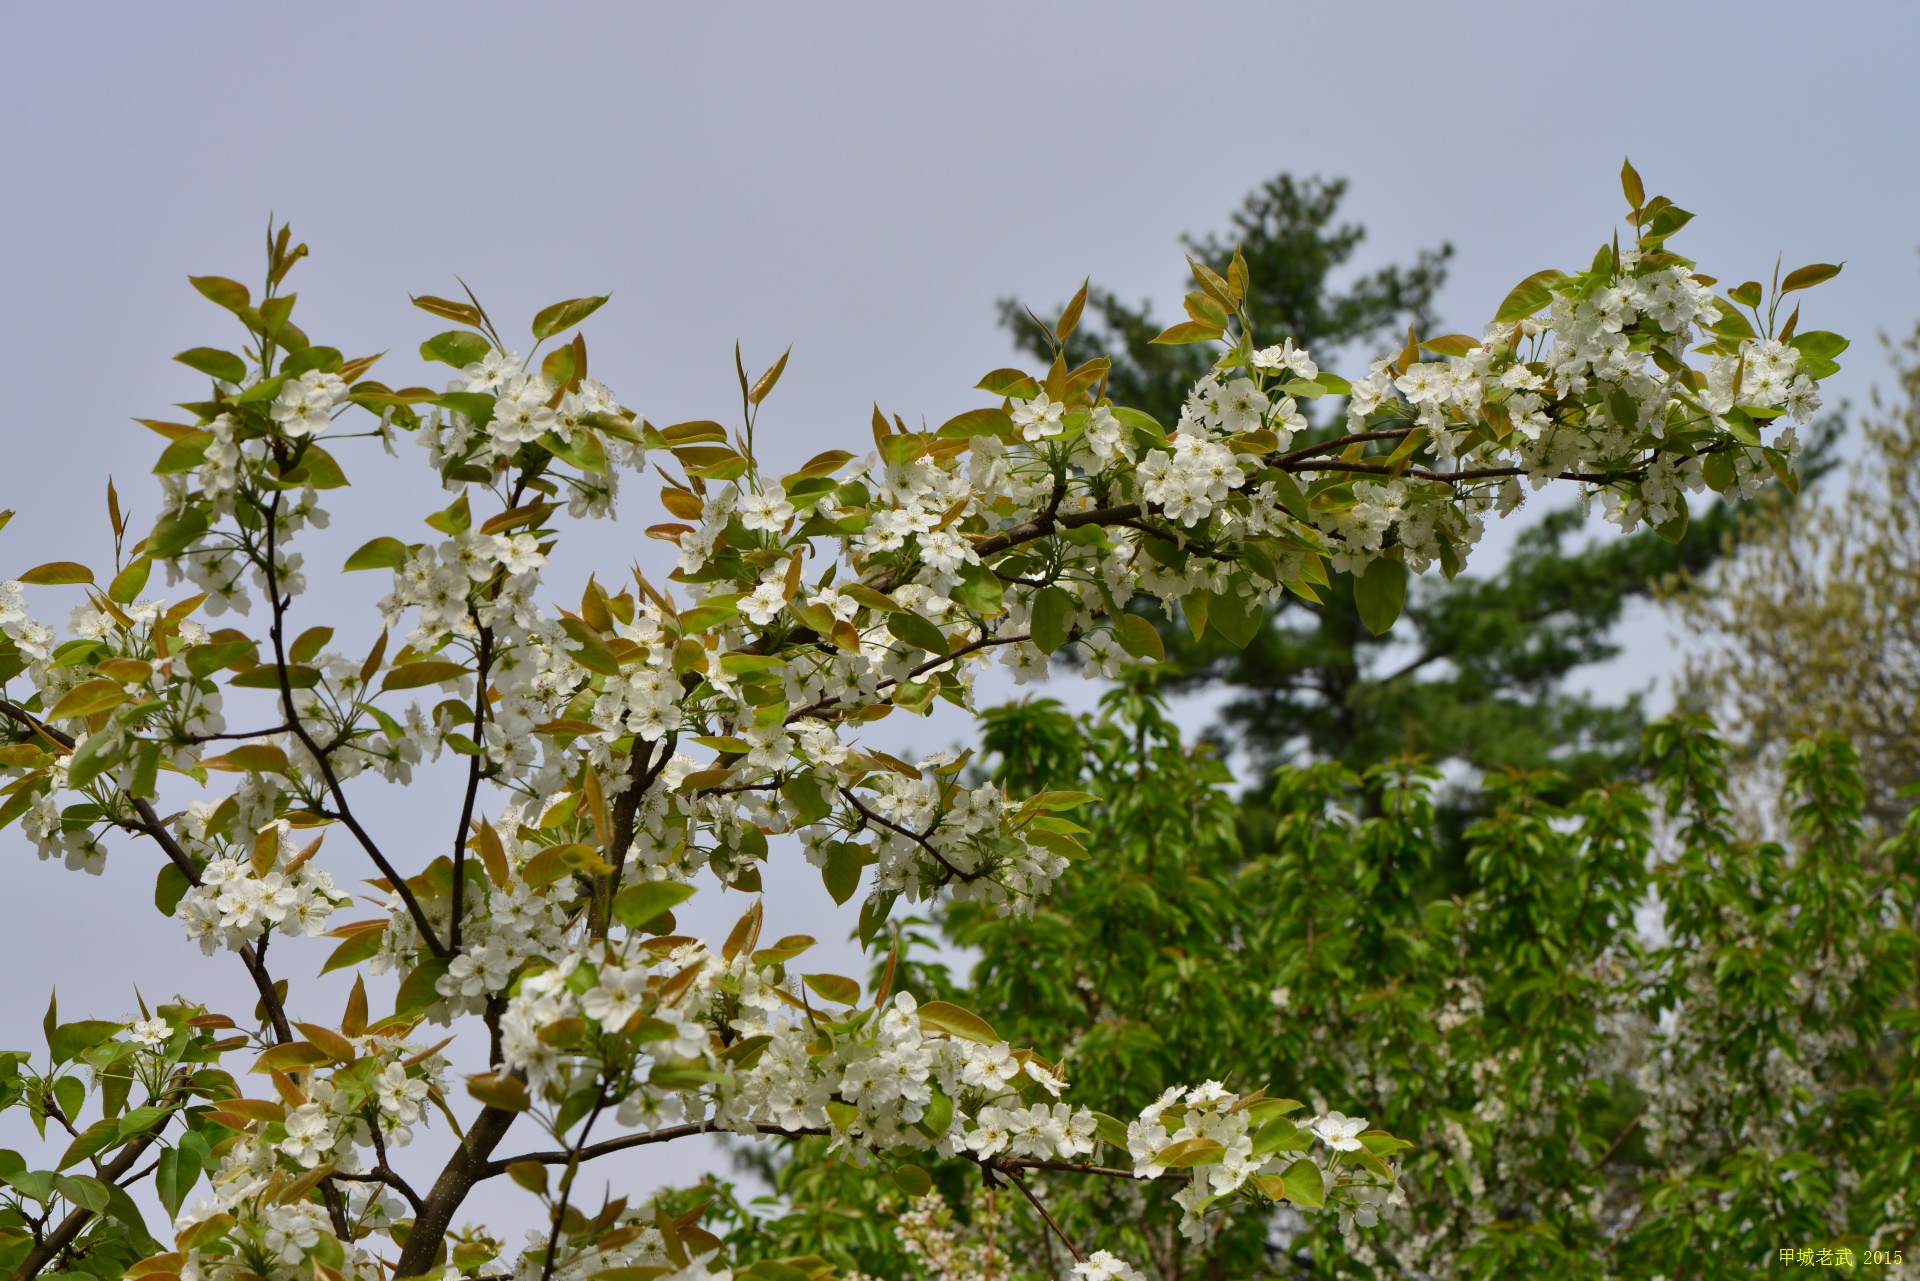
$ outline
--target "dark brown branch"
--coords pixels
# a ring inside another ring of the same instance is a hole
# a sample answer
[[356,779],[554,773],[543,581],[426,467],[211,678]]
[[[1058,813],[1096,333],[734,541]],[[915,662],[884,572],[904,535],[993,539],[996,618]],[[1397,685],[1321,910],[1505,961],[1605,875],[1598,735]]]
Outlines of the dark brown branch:
[[[906,679],[912,679],[960,659],[973,652],[1000,645],[1020,643],[1031,639],[1030,633],[1010,636],[982,637],[944,655],[937,656],[909,670]],[[825,710],[831,710],[833,704],[826,700],[800,708],[788,714],[784,723],[790,724]],[[876,684],[876,692],[897,684],[900,678],[888,677]]]
[[343,787],[328,758],[328,753],[315,741],[300,720],[293,703],[291,684],[287,673],[284,640],[285,601],[280,597],[275,562],[275,534],[279,501],[278,492],[265,510],[266,552],[264,568],[271,612],[270,637],[274,650],[283,710],[291,729],[317,765],[334,801],[339,817],[404,902],[422,938],[436,957],[445,957],[449,954],[430,924],[417,897],[351,812]]
[[488,707],[487,698],[488,671],[491,660],[492,629],[479,627],[480,638],[476,664],[476,687],[474,701],[474,742],[481,746],[481,753],[469,758],[469,771],[460,819],[456,829],[453,859],[453,887],[450,913],[449,946],[456,954],[461,947],[465,886],[464,872],[465,856],[485,756],[483,726]]
[[422,1275],[436,1268],[438,1254],[452,1218],[475,1183],[485,1176],[491,1154],[519,1114],[487,1106],[471,1124],[416,1213],[415,1223],[401,1252],[394,1276],[404,1278]]
[[1418,428],[1408,427],[1344,435],[1300,448],[1268,459],[1269,465],[1285,469],[1288,464],[1330,452],[1337,452],[1353,444],[1379,440],[1403,438]]
[[[623,1150],[710,1133],[737,1133],[732,1128],[708,1122],[699,1122],[622,1136],[580,1149],[578,1156],[582,1162]],[[531,1153],[490,1163],[481,1177],[490,1178],[505,1172],[509,1165],[530,1162],[545,1164],[563,1164],[574,1158],[574,1153],[563,1150]],[[758,1123],[753,1127],[759,1134],[792,1138],[825,1136],[832,1132],[824,1127],[788,1129],[769,1123]]]
[[952,865],[928,840],[926,836],[881,817],[863,805],[852,792],[843,790],[842,794],[850,805],[860,814],[865,821],[905,837],[920,847],[950,873],[964,882],[969,883],[980,877],[981,873],[966,873]]
[[420,1197],[402,1177],[383,1165],[373,1172],[362,1174],[333,1173],[330,1178],[346,1182],[380,1184],[390,1187],[399,1192],[409,1203],[417,1215],[423,1212],[424,1207]]
[[1026,1185],[1025,1181],[1011,1168],[990,1166],[1006,1176],[1041,1216],[1047,1225],[1069,1250],[1077,1263],[1085,1263],[1085,1256],[1073,1241],[1057,1223],[1031,1190]]

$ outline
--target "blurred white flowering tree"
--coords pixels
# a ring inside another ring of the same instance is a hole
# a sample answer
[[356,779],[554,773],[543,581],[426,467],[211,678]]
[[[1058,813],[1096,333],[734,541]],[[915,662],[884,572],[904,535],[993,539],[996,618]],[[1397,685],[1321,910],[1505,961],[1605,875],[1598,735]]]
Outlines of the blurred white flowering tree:
[[[42,1160],[1,1153],[0,1259],[19,1276],[78,1271],[200,1281],[429,1274],[652,1278],[827,1276],[824,1258],[728,1260],[696,1211],[578,1202],[577,1175],[599,1155],[713,1131],[828,1140],[844,1162],[925,1193],[928,1160],[963,1158],[1046,1216],[1027,1179],[1036,1169],[1137,1183],[1176,1182],[1181,1232],[1198,1238],[1236,1203],[1284,1203],[1352,1225],[1399,1201],[1400,1139],[1359,1119],[1277,1096],[1251,1060],[1200,1084],[1170,1082],[1125,1121],[1068,1098],[1064,1071],[963,1007],[897,992],[890,960],[872,984],[801,968],[805,934],[765,940],[757,902],[719,945],[676,934],[673,914],[701,877],[753,893],[773,835],[794,834],[837,902],[861,896],[861,941],[878,946],[897,902],[938,900],[1013,919],[1032,913],[1087,849],[1078,790],[1011,795],[944,755],[911,764],[859,744],[862,723],[943,700],[968,707],[978,665],[999,660],[1030,680],[1066,645],[1109,676],[1161,653],[1136,597],[1175,601],[1192,627],[1244,644],[1284,592],[1318,599],[1331,568],[1356,573],[1360,616],[1377,633],[1393,625],[1411,573],[1458,573],[1492,512],[1511,510],[1528,484],[1576,486],[1622,527],[1684,532],[1688,491],[1743,492],[1794,469],[1795,436],[1845,340],[1779,315],[1787,296],[1837,272],[1821,264],[1724,294],[1665,242],[1690,219],[1625,169],[1630,238],[1605,244],[1582,272],[1536,272],[1513,291],[1482,334],[1418,338],[1350,384],[1289,343],[1264,347],[1246,323],[1246,264],[1195,269],[1188,315],[1160,341],[1218,346],[1175,424],[1108,399],[1105,361],[988,373],[984,404],[927,433],[874,409],[870,456],[831,450],[784,477],[761,472],[754,437],[786,357],[754,379],[740,366],[738,419],[654,426],[590,376],[582,324],[606,299],[565,300],[533,317],[533,350],[518,354],[477,301],[414,300],[457,326],[419,348],[457,373],[445,390],[389,386],[296,327],[284,279],[306,250],[278,230],[260,294],[224,277],[192,281],[245,331],[240,352],[197,347],[177,357],[212,380],[187,422],[157,421],[163,516],[132,542],[114,495],[112,572],[55,560],[0,588],[4,807],[41,854],[101,874],[115,834],[133,834],[164,857],[155,898],[204,952],[234,952],[261,996],[256,1028],[182,998],[122,1022],[46,1018],[46,1051],[8,1053],[6,1100],[65,1138]],[[333,648],[337,629],[297,618],[308,571],[296,544],[347,478],[350,440],[417,441],[440,493],[423,512],[432,540],[374,537],[344,567],[393,575],[364,659]],[[590,582],[575,611],[542,600],[542,577],[569,524],[610,514],[621,479],[671,459],[658,536],[679,552],[671,584]],[[360,786],[408,782],[432,760],[464,776],[444,856],[405,868],[353,804]],[[376,1016],[358,983],[343,1015],[323,1021],[266,964],[270,940],[336,937],[322,968],[400,973],[396,1009]],[[515,1254],[479,1229],[449,1230],[474,1185],[504,1175],[541,1201],[546,1228]],[[459,1117],[423,1021],[485,1037],[491,1070],[464,1082],[476,1108]],[[346,858],[372,864],[385,914],[338,925]],[[1136,1276],[1098,1237],[1054,1228],[1078,1276]],[[440,1170],[409,1170],[401,1149],[437,1113],[461,1138]],[[150,1173],[173,1220],[171,1251],[149,1236],[124,1188]],[[28,586],[85,586],[64,637],[28,610]],[[1346,395],[1345,430],[1308,440],[1301,400]],[[154,567],[195,589],[177,600],[144,596]],[[222,1065],[233,1055],[260,1084],[252,1097]],[[1063,344],[1082,310],[1077,298],[1053,330]]]

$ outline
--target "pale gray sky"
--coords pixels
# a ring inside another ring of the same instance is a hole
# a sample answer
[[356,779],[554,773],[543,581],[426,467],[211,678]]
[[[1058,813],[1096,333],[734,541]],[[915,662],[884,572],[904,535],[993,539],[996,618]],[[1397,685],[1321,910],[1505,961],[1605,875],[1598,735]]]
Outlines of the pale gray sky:
[[[1013,291],[1042,306],[1064,299],[1085,275],[1168,313],[1183,286],[1177,234],[1216,228],[1247,189],[1280,169],[1351,178],[1347,214],[1370,228],[1361,270],[1448,239],[1459,250],[1439,309],[1452,328],[1474,329],[1521,276],[1585,263],[1619,217],[1618,164],[1629,153],[1650,187],[1699,215],[1677,246],[1735,281],[1811,261],[1848,261],[1846,273],[1810,297],[1803,325],[1843,330],[1857,341],[1834,390],[1860,401],[1881,370],[1875,331],[1906,332],[1916,312],[1916,8],[1897,4],[1610,4],[874,5],[10,5],[1,10],[0,338],[22,378],[0,407],[0,503],[21,513],[0,538],[0,575],[55,557],[101,560],[108,546],[100,494],[110,469],[144,529],[157,439],[131,424],[204,386],[170,354],[235,338],[183,279],[190,273],[255,278],[268,213],[288,218],[315,254],[295,272],[303,327],[350,356],[390,348],[387,378],[424,378],[414,347],[439,327],[405,298],[470,282],[511,333],[548,301],[611,290],[615,301],[589,324],[594,372],[656,422],[731,415],[735,338],[757,366],[795,344],[762,434],[783,459],[866,440],[869,403],[936,422],[977,400],[968,387],[1010,355],[991,305]],[[38,864],[17,831],[0,834],[0,931],[10,960],[32,959],[0,994],[0,1046],[33,1043],[50,983],[73,1015],[126,1010],[134,977],[150,998],[180,990],[250,1007],[236,964],[202,959],[148,903],[155,856],[129,847],[99,882]],[[372,476],[309,555],[317,616],[340,627],[343,648],[371,641],[364,589],[318,573],[372,534],[410,532],[425,499]],[[378,801],[373,814],[398,847],[440,852],[429,785]],[[1604,689],[1638,685],[1673,667],[1658,619],[1639,619],[1630,656],[1589,678]],[[616,574],[637,554],[652,511],[636,485],[626,519],[591,537],[591,564]],[[793,872],[776,881],[787,927],[827,935],[818,881]],[[337,1018],[338,993],[309,981],[322,949],[288,943],[277,959],[316,1014]],[[650,1161],[636,1177],[679,1177],[699,1160]],[[965,730],[956,720],[924,731],[919,746],[937,747]],[[702,924],[722,927],[739,905],[714,903]],[[342,848],[330,854],[343,881],[361,875]]]

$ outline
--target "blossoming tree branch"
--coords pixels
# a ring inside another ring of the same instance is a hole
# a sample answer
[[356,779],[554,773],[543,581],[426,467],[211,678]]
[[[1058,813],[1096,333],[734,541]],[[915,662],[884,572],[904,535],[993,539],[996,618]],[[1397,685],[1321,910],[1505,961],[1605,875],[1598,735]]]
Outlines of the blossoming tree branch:
[[[261,293],[223,277],[192,280],[242,330],[238,351],[195,347],[177,358],[212,380],[186,421],[156,421],[163,515],[133,540],[112,490],[113,571],[54,561],[0,587],[3,808],[43,855],[99,875],[115,833],[158,850],[157,903],[206,954],[234,953],[260,995],[254,1024],[179,997],[131,1021],[46,1019],[46,1052],[0,1054],[0,1097],[68,1144],[50,1169],[1,1151],[0,1262],[17,1277],[77,1269],[171,1281],[417,1276],[726,1278],[731,1267],[698,1219],[623,1200],[583,1205],[579,1174],[597,1156],[694,1135],[828,1136],[847,1161],[924,1193],[928,1157],[969,1160],[1046,1215],[1028,1173],[1174,1183],[1191,1233],[1240,1203],[1281,1201],[1364,1225],[1396,1197],[1396,1138],[1336,1112],[1308,1117],[1280,1083],[1179,1083],[1127,1120],[1071,1096],[1063,1069],[961,1008],[894,991],[891,960],[872,989],[801,963],[814,939],[764,930],[759,901],[717,945],[676,933],[674,911],[704,878],[752,895],[774,835],[794,835],[838,903],[861,897],[859,936],[878,955],[894,905],[948,895],[1026,913],[1083,857],[1078,792],[1013,797],[968,781],[966,757],[902,761],[859,742],[867,721],[970,701],[980,668],[999,661],[1027,680],[1070,649],[1091,676],[1161,656],[1142,598],[1244,645],[1283,592],[1323,600],[1344,570],[1369,628],[1391,627],[1413,573],[1459,573],[1492,512],[1508,513],[1531,487],[1571,485],[1624,529],[1685,530],[1688,492],[1749,493],[1771,475],[1793,484],[1795,441],[1845,340],[1801,325],[1791,295],[1838,272],[1823,264],[1724,290],[1666,243],[1690,218],[1626,168],[1627,227],[1578,271],[1529,275],[1478,335],[1417,336],[1351,383],[1246,325],[1246,263],[1193,267],[1188,316],[1159,341],[1215,344],[1220,357],[1172,424],[1109,400],[1104,362],[988,373],[980,405],[927,432],[874,410],[871,454],[830,450],[784,476],[762,470],[755,431],[787,360],[740,384],[734,418],[655,426],[590,375],[582,324],[606,299],[570,299],[539,312],[524,356],[476,300],[414,299],[454,326],[419,347],[452,381],[395,388],[295,326],[285,278],[306,249],[272,233]],[[299,618],[308,569],[296,544],[349,471],[405,437],[432,474],[423,532],[396,519],[343,567],[392,575],[379,619],[354,638]],[[678,553],[669,582],[594,578],[572,609],[545,600],[542,582],[571,522],[610,517],[619,487],[652,471],[669,521],[646,530]],[[415,867],[355,807],[367,775],[404,786],[431,760],[465,778],[438,857]],[[267,966],[275,937],[337,939],[321,967],[400,975],[396,1008],[376,1014],[358,977],[345,1012],[327,1018]],[[516,1258],[481,1230],[450,1231],[471,1189],[504,1176],[540,1200],[545,1226]],[[484,1038],[490,1070],[454,1088],[426,1023]],[[25,585],[85,585],[65,637],[28,611]],[[460,1136],[442,1169],[409,1170],[403,1149],[436,1114]],[[172,1248],[151,1239],[125,1189],[150,1173],[170,1215]],[[1081,1277],[1138,1277],[1130,1263],[1061,1234]],[[734,1262],[741,1277],[830,1276],[821,1258]],[[373,915],[341,925],[348,880],[368,875],[384,897]],[[1310,433],[1303,402],[1345,397],[1345,425]],[[1085,290],[1051,328],[1059,344],[1077,324]],[[191,594],[147,596],[155,567]]]

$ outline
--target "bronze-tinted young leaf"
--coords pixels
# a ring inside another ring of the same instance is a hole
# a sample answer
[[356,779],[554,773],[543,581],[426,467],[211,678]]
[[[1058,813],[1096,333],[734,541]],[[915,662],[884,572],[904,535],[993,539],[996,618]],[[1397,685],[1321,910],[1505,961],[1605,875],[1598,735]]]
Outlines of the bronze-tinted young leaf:
[[235,747],[226,754],[226,759],[244,770],[259,772],[285,772],[290,764],[284,750],[271,744],[261,743],[246,743]]
[[365,923],[349,933],[338,930],[330,932],[333,936],[344,937],[344,941],[336,947],[320,971],[323,975],[333,970],[355,965],[372,957],[379,951],[388,922],[384,919]]
[[315,626],[305,630],[294,640],[288,650],[288,656],[291,661],[297,663],[308,663],[318,656],[323,648],[333,635],[334,628],[326,626]]
[[61,585],[90,584],[94,582],[93,572],[84,565],[75,562],[57,561],[36,566],[19,575],[18,581],[25,584],[44,585]]
[[93,679],[69,689],[59,700],[48,714],[50,720],[62,720],[78,717],[88,717],[97,712],[106,710],[124,703],[129,697],[118,682],[107,679]]
[[1637,172],[1628,159],[1623,159],[1621,174],[1622,191],[1631,210],[1638,210],[1645,206],[1646,201],[1643,183]]
[[535,338],[543,340],[582,321],[607,302],[609,295],[571,299],[548,306],[536,314],[532,324],[532,333]]
[[254,1073],[265,1074],[277,1072],[291,1072],[328,1063],[331,1057],[325,1049],[309,1042],[290,1042],[274,1046],[263,1052],[256,1060],[250,1071]]
[[923,1026],[933,1028],[957,1038],[989,1045],[998,1043],[1000,1039],[990,1024],[976,1014],[945,1001],[931,1001],[918,1007],[918,1016]]
[[476,329],[483,327],[483,317],[479,309],[470,303],[458,302],[428,295],[410,297],[413,305],[435,315],[471,326]]
[[1185,345],[1221,339],[1224,335],[1224,330],[1215,325],[1189,320],[1172,325],[1151,340],[1151,344],[1172,345]]
[[966,411],[950,419],[939,428],[936,434],[944,438],[968,438],[986,436],[1010,436],[1014,430],[1011,417],[1007,412],[996,407],[988,407]]
[[215,276],[190,277],[189,281],[197,291],[218,305],[236,313],[242,312],[250,306],[251,300],[249,291],[246,286],[232,280]]
[[264,663],[237,675],[229,681],[230,685],[239,688],[279,689],[283,682],[290,688],[312,688],[320,684],[321,674],[317,668],[304,665],[290,665],[283,668],[271,663]]
[[1418,346],[1441,356],[1454,357],[1464,356],[1480,348],[1481,344],[1479,340],[1464,334],[1452,334],[1420,341]]
[[1054,335],[1057,342],[1064,343],[1076,328],[1082,314],[1087,297],[1090,280],[1084,280],[1082,285],[1064,309],[1054,328]]
[[1844,264],[1813,264],[1796,269],[1789,273],[1781,283],[1779,291],[1783,294],[1812,287],[1839,275]]
[[[533,1105],[525,1083],[513,1076],[503,1073],[474,1075],[467,1078],[467,1091],[488,1107],[513,1112],[525,1112]],[[529,1186],[521,1174],[514,1174],[515,1181]],[[544,1187],[544,1169],[541,1182]],[[534,1163],[515,1163],[519,1165]]]
[[750,404],[759,405],[773,389],[783,372],[791,352],[790,346],[782,355],[777,362],[759,377],[748,392],[747,397]]
[[1514,288],[1502,303],[1494,318],[1495,323],[1510,323],[1528,318],[1545,308],[1551,301],[1553,294],[1551,286],[1566,278],[1565,273],[1555,269],[1547,269],[1529,276]]
[[381,690],[405,690],[452,681],[473,673],[461,664],[444,660],[427,659],[404,664],[389,669],[381,684]]
[[1012,368],[1003,368],[992,371],[981,379],[976,388],[997,395],[1016,398],[1031,398],[1039,389],[1039,384],[1032,376],[1021,370]]
[[856,980],[835,974],[810,974],[802,977],[806,986],[824,999],[842,1005],[853,1006],[859,1003],[861,986]]

